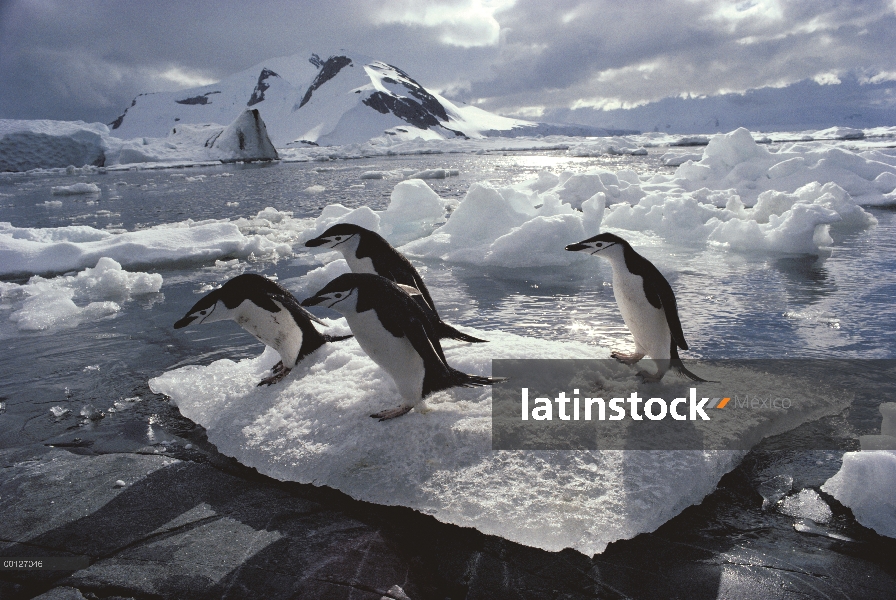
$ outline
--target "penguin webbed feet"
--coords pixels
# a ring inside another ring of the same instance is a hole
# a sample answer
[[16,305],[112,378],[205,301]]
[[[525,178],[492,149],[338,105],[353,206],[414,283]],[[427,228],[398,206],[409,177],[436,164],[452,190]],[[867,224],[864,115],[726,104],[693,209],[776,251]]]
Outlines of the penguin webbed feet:
[[402,416],[410,411],[414,406],[401,406],[393,409],[388,409],[369,415],[372,418],[378,419],[380,422]]
[[269,386],[277,383],[287,376],[292,370],[284,367],[281,361],[272,368],[273,373],[272,375],[261,380],[257,385],[257,387],[265,386]]
[[663,377],[666,371],[654,373],[650,373],[644,370],[640,370],[637,374],[637,377],[644,383],[656,383],[660,381]]
[[611,353],[611,357],[624,364],[628,365],[632,365],[636,363],[642,359],[646,355],[637,353],[627,354],[621,352],[615,351]]

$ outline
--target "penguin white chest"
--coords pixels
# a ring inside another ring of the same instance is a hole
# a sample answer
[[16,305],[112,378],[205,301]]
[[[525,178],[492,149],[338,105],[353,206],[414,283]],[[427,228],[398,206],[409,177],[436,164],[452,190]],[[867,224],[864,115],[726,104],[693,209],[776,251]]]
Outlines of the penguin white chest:
[[614,296],[624,321],[634,338],[637,351],[646,354],[654,359],[668,359],[670,355],[671,336],[664,310],[651,305],[644,292],[643,278],[630,272],[627,268],[613,267],[613,282]]
[[359,345],[371,359],[391,376],[406,403],[413,405],[421,400],[425,370],[423,360],[406,337],[396,337],[384,328],[374,310],[368,310],[360,313],[345,314],[346,319]]
[[233,319],[244,329],[260,341],[278,352],[285,368],[294,368],[301,347],[303,338],[301,329],[296,323],[291,314],[279,302],[274,302],[282,309],[278,312],[271,312],[258,306],[249,300],[245,300],[233,312]]
[[360,273],[377,274],[372,261],[371,257],[357,258],[354,252],[349,252],[345,254],[346,262],[353,273]]

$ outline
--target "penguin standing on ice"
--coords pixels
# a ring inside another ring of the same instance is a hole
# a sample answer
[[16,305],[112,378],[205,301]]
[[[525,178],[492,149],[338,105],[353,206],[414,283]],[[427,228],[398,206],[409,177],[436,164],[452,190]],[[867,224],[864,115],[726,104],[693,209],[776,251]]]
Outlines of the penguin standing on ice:
[[194,322],[205,323],[232,319],[257,339],[278,352],[282,360],[272,368],[273,374],[261,381],[258,385],[269,385],[279,382],[305,357],[326,343],[343,340],[353,336],[330,336],[319,333],[311,322],[323,323],[302,307],[290,292],[270,279],[257,274],[247,273],[230,279],[221,287],[205,295],[189,310],[185,316],[174,324],[175,329],[183,328]]
[[405,415],[423,399],[434,392],[458,386],[467,387],[490,385],[504,379],[471,375],[458,371],[447,364],[436,330],[436,321],[409,295],[418,293],[416,289],[399,285],[380,275],[372,274],[348,273],[339,276],[314,295],[302,301],[303,306],[321,306],[333,309],[345,317],[358,343],[371,359],[391,376],[397,387],[403,401],[399,407],[369,415],[382,421]]
[[440,339],[447,338],[476,343],[488,341],[462,333],[441,320],[426,286],[421,277],[410,261],[393,247],[379,234],[354,224],[342,223],[331,227],[318,237],[306,242],[305,247],[314,247],[329,248],[341,252],[353,273],[367,273],[380,275],[396,283],[415,288],[421,293],[413,297],[422,307],[436,315],[436,333]]
[[643,371],[639,374],[649,381],[659,381],[670,367],[698,383],[706,381],[686,369],[679,358],[678,349],[687,350],[688,346],[685,340],[678,314],[676,300],[670,284],[653,264],[635,251],[627,241],[616,235],[604,233],[565,247],[567,251],[585,252],[608,259],[613,270],[613,289],[615,298],[625,323],[635,339],[635,352],[631,354],[613,353],[612,357],[628,365],[636,363],[646,355],[655,361],[658,367],[657,374],[651,375]]

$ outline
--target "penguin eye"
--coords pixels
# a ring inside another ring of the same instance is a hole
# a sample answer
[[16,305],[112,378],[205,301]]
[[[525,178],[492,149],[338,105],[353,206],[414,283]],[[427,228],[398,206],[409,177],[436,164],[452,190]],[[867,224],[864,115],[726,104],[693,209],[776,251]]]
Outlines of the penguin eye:
[[336,298],[340,298],[342,297],[342,293],[336,293],[335,296]]
[[341,241],[341,236],[338,236],[334,239],[337,241]]
[[207,312],[207,310],[203,310],[198,313],[201,315],[205,315]]

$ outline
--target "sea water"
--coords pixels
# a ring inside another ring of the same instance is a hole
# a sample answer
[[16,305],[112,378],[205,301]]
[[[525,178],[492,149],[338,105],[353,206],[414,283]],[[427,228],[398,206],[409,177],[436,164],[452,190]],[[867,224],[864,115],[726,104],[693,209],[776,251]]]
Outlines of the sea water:
[[[175,330],[171,327],[201,295],[239,273],[251,271],[286,280],[300,277],[320,264],[297,247],[296,256],[277,260],[226,260],[187,265],[151,265],[139,269],[165,277],[160,292],[130,299],[119,312],[68,329],[23,333],[7,318],[15,306],[7,301],[0,306],[0,404],[0,448],[43,443],[80,447],[86,452],[111,452],[150,448],[165,453],[193,425],[146,385],[149,379],[179,366],[258,356],[263,347],[232,322]],[[558,151],[397,157],[341,161],[121,171],[83,175],[14,175],[0,177],[0,219],[19,227],[56,227],[75,225],[130,231],[164,223],[250,217],[269,206],[297,217],[316,217],[327,204],[384,209],[400,176],[427,169],[457,169],[459,176],[427,181],[441,197],[457,205],[472,182],[490,181],[500,186],[535,177],[539,171],[583,171],[589,168],[631,169],[641,174],[674,171],[661,166],[657,152],[644,157],[572,158]],[[682,358],[889,358],[894,356],[896,243],[896,211],[873,207],[878,224],[865,232],[833,233],[834,243],[830,257],[737,254],[714,248],[667,246],[660,237],[638,235],[638,250],[656,264],[675,289],[683,328],[691,349]],[[600,347],[630,351],[633,345],[613,299],[609,265],[599,260],[561,268],[502,268],[448,264],[432,260],[416,262],[446,322],[554,340],[573,340]],[[753,452],[757,480],[769,480],[781,473],[798,473],[794,487],[822,484],[840,466],[837,453],[800,453],[807,440],[795,435],[790,448],[786,439]],[[95,182],[100,194],[53,197],[51,187]],[[873,410],[851,423],[852,434],[873,433]],[[385,179],[360,179],[366,171],[390,171]],[[806,435],[828,436],[838,424],[830,424]]]

